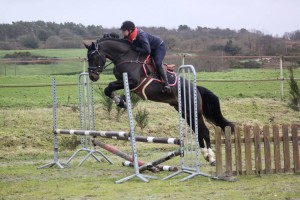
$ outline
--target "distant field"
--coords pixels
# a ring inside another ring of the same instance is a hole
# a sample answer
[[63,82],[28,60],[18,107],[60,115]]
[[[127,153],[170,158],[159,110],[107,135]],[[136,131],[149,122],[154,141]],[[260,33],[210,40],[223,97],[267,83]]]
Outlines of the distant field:
[[[231,98],[260,97],[258,98],[273,98],[280,99],[280,82],[254,82],[256,83],[244,82],[240,83],[236,82],[231,83],[217,82],[202,82],[201,79],[224,79],[228,80],[243,79],[270,79],[279,77],[279,70],[261,69],[236,69],[231,71],[221,72],[198,72],[197,76],[198,78],[198,84],[209,89],[222,99]],[[24,76],[0,76],[0,99],[1,97],[0,107],[31,106],[47,106],[51,105],[51,87],[23,87],[13,88],[1,87],[4,84],[34,84],[38,83],[51,84],[52,76],[50,75],[37,75],[31,76],[28,75]],[[68,99],[68,95],[71,103],[77,103],[77,86],[60,87],[58,98]],[[111,81],[116,80],[109,70],[109,73],[102,75],[95,88],[103,88]],[[57,75],[57,83],[77,83],[78,75]],[[284,97],[288,99],[289,91],[288,82],[284,81]],[[62,73],[68,70],[59,67],[55,73]],[[295,77],[300,77],[300,68],[295,71]],[[288,78],[288,73],[286,69],[284,72],[286,78]],[[80,66],[78,66],[78,74],[80,71]]]
[[11,54],[15,52],[29,52],[34,55],[37,55],[49,57],[66,58],[81,58],[85,57],[86,53],[86,49],[82,48],[83,49],[45,49],[27,50],[0,50],[0,58],[3,58],[5,54]]
[[68,61],[51,64],[28,64],[24,65],[12,64],[5,64],[0,62],[0,76],[9,75],[15,75],[15,73],[18,75],[42,75],[59,74],[57,73],[64,74],[74,74],[83,71],[83,62],[79,58],[86,58],[86,50],[82,48],[83,49],[48,49],[26,50],[0,50],[0,60],[7,54],[12,54],[15,52],[29,52],[33,55],[46,57],[66,59],[78,59],[78,61]]

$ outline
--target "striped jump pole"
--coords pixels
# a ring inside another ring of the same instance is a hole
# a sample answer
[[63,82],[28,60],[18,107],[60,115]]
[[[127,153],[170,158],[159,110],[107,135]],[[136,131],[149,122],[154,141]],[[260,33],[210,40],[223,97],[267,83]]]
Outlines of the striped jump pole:
[[[84,130],[74,130],[60,129],[56,129],[55,132],[57,134],[63,134],[78,135],[85,136],[102,137],[115,139],[120,140],[129,140],[130,142],[130,133],[119,131],[104,131]],[[135,140],[139,142],[153,143],[170,144],[174,144],[178,145],[180,144],[180,140],[176,138],[171,138],[155,137],[135,136]]]
[[[184,181],[196,176],[202,176],[211,177],[211,175],[206,174],[200,171],[199,150],[198,127],[198,114],[197,97],[198,93],[197,86],[196,71],[192,65],[183,65],[178,68],[177,74],[178,76],[178,101],[179,123],[180,149],[180,170],[162,179],[165,180],[175,176],[181,173],[186,173],[190,175],[180,180]],[[191,126],[188,125],[187,120],[189,120]],[[195,128],[195,133],[192,129],[193,125]],[[183,115],[185,118],[184,120]]]
[[[168,153],[166,156],[165,156],[158,159],[149,163],[147,163],[144,165],[140,166],[139,171],[140,169],[140,173],[141,172],[148,169],[149,166],[154,166],[160,170],[161,171],[176,171],[178,170],[177,167],[169,166],[164,166],[158,165],[169,160],[179,155],[180,155],[180,150],[179,150]],[[128,161],[122,162],[123,166],[133,166],[132,162]]]
[[[178,168],[173,166],[164,165],[160,165],[152,166],[152,164],[150,163],[145,163],[146,169],[145,167],[142,171],[141,168],[142,167],[141,165],[139,169],[140,171],[141,172],[147,170],[154,172],[165,171],[169,171],[173,172],[178,171]],[[121,163],[123,164],[122,165],[126,167],[133,167],[133,163],[130,161],[125,161]],[[156,171],[152,171],[151,168],[151,167],[155,167],[156,169]]]
[[[115,147],[104,143],[96,140],[93,140],[93,144],[98,146],[118,156],[130,162],[132,165],[133,167],[132,161],[133,163],[133,157],[119,150]],[[153,172],[157,172],[160,171],[159,169],[153,166],[151,167],[150,167],[147,169]],[[138,161],[138,166],[142,166],[146,164],[146,163],[142,161]]]

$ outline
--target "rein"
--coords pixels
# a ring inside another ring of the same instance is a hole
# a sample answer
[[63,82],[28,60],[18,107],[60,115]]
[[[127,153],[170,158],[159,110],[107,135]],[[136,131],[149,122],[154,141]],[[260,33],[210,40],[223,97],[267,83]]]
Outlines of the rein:
[[138,56],[137,60],[133,61],[133,60],[128,61],[124,61],[117,64],[114,66],[117,67],[119,65],[127,63],[131,63],[142,64],[146,64],[143,60],[143,62],[138,60],[139,57]]
[[110,65],[114,62],[112,61],[110,62],[104,66],[103,65],[103,70],[104,70]]
[[[116,67],[122,64],[129,63],[142,64],[146,64],[146,62],[145,61],[141,62],[143,61],[139,61],[140,55],[140,53],[139,53],[136,60],[131,60],[123,61],[119,63],[115,64],[115,68]],[[119,57],[118,59],[126,55],[130,50],[129,48],[129,50],[120,56]]]

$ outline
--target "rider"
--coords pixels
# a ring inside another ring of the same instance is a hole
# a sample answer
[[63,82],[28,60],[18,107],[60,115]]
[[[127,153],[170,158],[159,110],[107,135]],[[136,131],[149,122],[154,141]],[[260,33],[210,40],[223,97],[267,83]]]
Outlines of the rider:
[[164,84],[162,89],[162,93],[163,92],[171,93],[171,88],[170,88],[167,75],[162,63],[166,53],[166,48],[164,44],[163,40],[158,37],[145,32],[141,29],[140,28],[136,28],[134,23],[130,21],[124,21],[121,26],[120,30],[122,30],[122,33],[125,39],[127,39],[130,43],[132,47],[132,49],[144,55],[149,55],[149,54],[153,57],[157,70],[158,73],[163,80]]

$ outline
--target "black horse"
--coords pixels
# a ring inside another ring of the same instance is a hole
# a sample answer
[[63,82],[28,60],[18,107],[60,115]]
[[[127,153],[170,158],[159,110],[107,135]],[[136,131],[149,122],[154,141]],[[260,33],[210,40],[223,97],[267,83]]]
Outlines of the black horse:
[[[84,44],[87,49],[87,57],[89,66],[88,70],[90,79],[95,82],[99,79],[100,73],[105,69],[106,57],[113,62],[114,66],[113,72],[117,80],[110,83],[104,91],[107,96],[114,100],[118,106],[124,106],[124,99],[115,94],[116,90],[124,89],[122,77],[122,72],[127,72],[129,79],[129,86],[131,90],[142,98],[154,101],[167,103],[174,107],[178,112],[178,104],[177,77],[175,73],[168,73],[168,77],[170,81],[171,86],[172,92],[171,94],[163,93],[161,87],[162,84],[160,80],[148,74],[147,67],[145,67],[145,61],[147,60],[147,56],[139,55],[139,53],[131,49],[131,46],[124,40],[112,38],[103,38],[94,43],[94,42],[90,45]],[[203,116],[210,122],[217,126],[220,126],[223,130],[227,125],[234,129],[234,124],[224,118],[221,112],[219,100],[217,96],[207,89],[197,85],[198,91],[197,97],[198,103],[198,131],[200,150],[206,160],[213,166],[215,162],[215,157],[214,153],[211,149],[209,131],[204,122]],[[181,98],[188,103],[189,96],[186,96],[186,99]],[[189,119],[187,119],[188,124],[190,124]],[[204,140],[206,144],[206,149],[205,147]],[[192,106],[192,112],[194,110]]]

